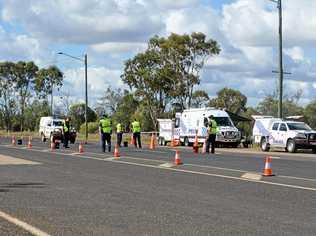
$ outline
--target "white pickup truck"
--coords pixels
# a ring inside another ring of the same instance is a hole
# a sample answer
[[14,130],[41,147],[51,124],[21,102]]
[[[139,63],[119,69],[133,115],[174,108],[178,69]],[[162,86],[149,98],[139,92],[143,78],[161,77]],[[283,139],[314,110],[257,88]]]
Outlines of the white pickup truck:
[[316,131],[313,131],[308,125],[303,122],[294,121],[279,119],[267,116],[253,116],[255,123],[253,128],[253,132],[254,142],[260,144],[261,150],[264,151],[269,151],[272,147],[279,148],[285,148],[286,151],[294,153],[299,149],[312,149],[315,154],[316,152]]

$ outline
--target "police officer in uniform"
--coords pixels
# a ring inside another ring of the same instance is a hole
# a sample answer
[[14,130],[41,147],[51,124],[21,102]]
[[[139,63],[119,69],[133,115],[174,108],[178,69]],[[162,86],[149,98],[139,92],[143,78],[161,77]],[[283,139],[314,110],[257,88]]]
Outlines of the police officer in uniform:
[[64,148],[69,148],[68,143],[69,143],[70,135],[70,119],[71,118],[67,117],[64,124],[63,128],[63,132]]
[[132,123],[132,127],[131,127],[132,129],[134,142],[136,149],[137,147],[137,142],[140,149],[141,147],[142,149],[141,142],[141,129],[140,122],[135,119]]
[[100,130],[102,143],[102,151],[105,152],[106,147],[106,143],[108,146],[108,151],[111,152],[111,141],[112,127],[112,123],[110,118],[109,118],[105,113],[99,123]]
[[120,122],[116,125],[117,139],[117,144],[120,148],[121,146],[123,133],[122,124]]
[[208,128],[208,135],[209,135],[207,140],[206,147],[206,152],[209,153],[210,146],[211,144],[211,153],[215,154],[215,145],[217,129],[217,124],[213,116],[214,115],[210,115],[209,117]]

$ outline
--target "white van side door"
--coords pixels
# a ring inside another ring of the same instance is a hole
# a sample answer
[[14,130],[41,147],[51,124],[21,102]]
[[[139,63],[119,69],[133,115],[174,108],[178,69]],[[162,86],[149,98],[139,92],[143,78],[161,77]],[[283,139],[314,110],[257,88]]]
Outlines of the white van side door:
[[270,145],[278,145],[279,141],[278,138],[279,140],[279,127],[280,123],[273,123],[272,128],[270,134],[269,141]]

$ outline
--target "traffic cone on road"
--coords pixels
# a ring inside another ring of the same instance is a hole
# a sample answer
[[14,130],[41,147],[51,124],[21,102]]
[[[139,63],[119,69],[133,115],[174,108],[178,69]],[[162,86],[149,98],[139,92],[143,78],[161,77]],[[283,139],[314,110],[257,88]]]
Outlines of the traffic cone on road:
[[117,158],[121,157],[120,156],[119,149],[118,145],[115,145],[114,153],[114,157]]
[[269,156],[267,156],[265,160],[265,167],[262,175],[265,176],[275,176],[272,174],[271,161],[272,163],[272,158]]
[[203,154],[206,153],[206,145],[207,139],[205,138],[202,149],[202,152]]
[[179,150],[176,150],[175,160],[174,163],[175,165],[179,165],[183,164],[181,158],[180,159],[180,154]]
[[152,133],[150,145],[149,149],[154,150],[155,148],[155,135],[153,134]]
[[196,133],[195,140],[193,146],[193,151],[194,153],[198,153],[199,146],[198,145],[198,138]]
[[134,145],[135,143],[134,138],[132,133],[130,141],[130,145]]
[[33,137],[29,136],[28,145],[27,144],[28,149],[31,149],[32,147],[32,141],[31,143],[32,138]]
[[81,142],[80,141],[79,148],[79,153],[83,153],[84,151],[83,147],[83,143]]
[[12,136],[12,145],[15,146],[16,144],[16,137],[14,136]]

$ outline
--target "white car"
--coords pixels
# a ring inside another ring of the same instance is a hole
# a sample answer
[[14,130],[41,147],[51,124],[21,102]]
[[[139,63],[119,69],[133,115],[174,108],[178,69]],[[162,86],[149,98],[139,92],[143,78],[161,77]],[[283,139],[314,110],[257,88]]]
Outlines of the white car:
[[291,121],[266,117],[257,119],[254,116],[255,120],[255,124],[253,130],[253,134],[255,141],[255,143],[259,143],[262,151],[269,151],[272,147],[281,148],[285,148],[286,151],[294,153],[298,149],[312,149],[315,154],[316,152],[316,131],[313,131],[308,125],[303,122]]
[[62,131],[64,124],[64,120],[62,119],[56,119],[52,117],[41,117],[40,121],[39,132],[40,135],[43,142],[47,141],[46,140],[51,138],[51,136],[54,132],[58,132],[62,133]]

